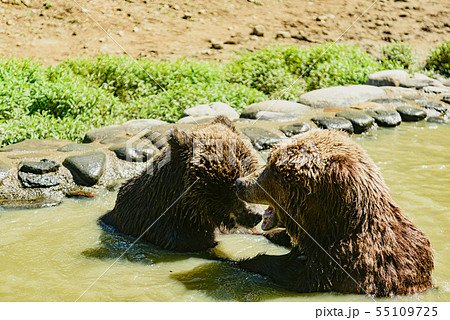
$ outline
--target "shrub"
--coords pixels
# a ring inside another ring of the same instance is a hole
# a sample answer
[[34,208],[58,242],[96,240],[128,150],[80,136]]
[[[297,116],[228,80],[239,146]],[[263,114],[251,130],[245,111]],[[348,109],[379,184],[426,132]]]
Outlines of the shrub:
[[412,45],[400,42],[396,42],[385,46],[381,49],[381,54],[382,56],[381,61],[384,67],[388,69],[412,69],[416,65],[417,61],[417,56]]
[[443,43],[432,49],[427,59],[425,66],[426,69],[435,71],[442,74],[446,76],[450,76],[450,41],[448,41]]

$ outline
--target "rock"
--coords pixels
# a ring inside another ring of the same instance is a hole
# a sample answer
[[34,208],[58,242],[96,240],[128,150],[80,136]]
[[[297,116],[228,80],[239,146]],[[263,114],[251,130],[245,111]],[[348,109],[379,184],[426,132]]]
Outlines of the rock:
[[325,117],[315,117],[311,119],[319,128],[324,129],[337,130],[341,130],[346,132],[352,135],[354,131],[352,123],[348,120],[343,118]]
[[96,194],[92,193],[92,192],[80,190],[75,190],[77,191],[68,191],[65,193],[66,197],[71,198],[96,198]]
[[101,144],[125,144],[129,139],[130,138],[120,137],[109,137],[100,141]]
[[441,115],[439,116],[428,117],[427,119],[427,122],[436,123],[447,123],[448,121],[448,116],[446,115]]
[[93,146],[86,144],[71,143],[57,149],[57,151],[62,152],[83,151],[88,151],[93,150]]
[[28,139],[21,142],[0,148],[0,152],[7,152],[28,151],[55,150],[66,144],[71,143],[71,141],[67,140],[44,139],[36,140],[32,139]]
[[92,152],[81,155],[71,156],[66,158],[63,163],[70,171],[74,179],[75,183],[82,185],[91,186],[96,184],[102,175],[104,171],[106,162],[106,157],[104,153],[100,152]]
[[[351,109],[362,110],[371,110],[378,109],[382,106],[380,104],[372,101],[365,101],[367,102],[362,102],[356,103],[350,106]],[[335,111],[332,109],[339,109],[335,112],[346,111],[346,109],[342,108],[325,108],[324,110],[326,113],[329,109],[331,113],[332,112]],[[380,100],[382,99],[377,99]]]
[[194,107],[190,108],[184,110],[182,117],[193,116],[191,117],[202,116],[210,116],[214,117],[218,115],[223,115],[227,117],[232,120],[239,118],[239,114],[232,107],[227,104],[220,102],[213,102],[213,103],[198,105]]
[[131,162],[144,162],[150,159],[155,154],[155,150],[148,145],[142,144],[127,145],[127,144],[124,145],[122,144],[110,146],[109,150],[113,151],[119,159]]
[[366,114],[372,117],[375,121],[378,126],[383,127],[393,127],[398,126],[401,122],[401,117],[399,113],[395,111],[373,110],[375,111],[366,111]]
[[290,38],[291,36],[290,32],[286,31],[280,31],[276,32],[275,40],[276,39],[282,38],[285,39]]
[[182,118],[176,122],[178,123],[176,124],[198,124],[196,125],[203,124],[207,124],[211,122],[216,117],[212,116],[190,116]]
[[59,169],[60,165],[59,163],[51,160],[45,159],[43,159],[38,162],[34,161],[24,161],[20,162],[21,166],[19,169],[20,172],[39,174],[43,174],[52,172],[56,172]]
[[8,175],[11,169],[9,166],[0,160],[0,182],[5,179]]
[[349,86],[339,86],[315,90],[301,95],[298,102],[316,108],[337,107],[344,108],[356,103],[384,97],[386,92],[381,88],[373,86],[361,85],[351,85]]
[[422,88],[425,93],[438,94],[450,94],[450,88],[446,87],[428,86]]
[[249,34],[254,35],[255,35],[259,37],[263,37],[265,32],[265,27],[261,25],[256,25],[258,26],[254,26],[252,32]]
[[280,127],[279,130],[283,132],[287,137],[289,137],[300,134],[304,133],[310,130],[310,126],[308,123],[302,122],[298,122],[300,123],[297,123]]
[[41,196],[33,198],[27,199],[0,199],[0,207],[7,209],[34,209],[38,208],[56,206],[61,203],[63,198],[62,194],[55,194],[50,196]]
[[83,141],[85,143],[89,143],[94,141],[103,139],[117,136],[125,133],[125,127],[120,125],[112,125],[110,126],[104,127],[102,128],[94,129],[86,133],[84,138]]
[[251,141],[255,149],[259,151],[269,149],[280,142],[282,139],[281,137],[272,132],[262,128],[251,126],[253,127],[245,127],[241,129],[242,133],[248,137]]
[[292,121],[297,119],[298,118],[294,115],[290,113],[271,112],[269,111],[261,111],[256,114],[256,120],[271,121],[280,121],[278,122],[287,121]]
[[31,5],[31,1],[29,0],[22,0],[22,2],[26,7],[30,7]]
[[265,111],[283,113],[288,113],[296,115],[304,114],[311,111],[311,107],[298,103],[289,101],[281,100],[270,100],[252,104],[246,107],[243,111],[240,116],[242,118],[257,119],[257,113],[261,111]]
[[368,115],[364,113],[357,111],[343,111],[345,112],[340,112],[335,115],[338,117],[343,118],[348,120],[352,123],[353,127],[355,133],[359,134],[364,132],[366,131],[373,126],[374,122],[374,119]]
[[442,87],[443,85],[437,80],[430,78],[425,75],[416,73],[411,77],[400,82],[400,86],[402,87],[409,88],[421,89],[428,86],[435,86]]
[[60,179],[57,175],[49,173],[50,174],[38,174],[19,171],[18,174],[19,179],[25,188],[46,188],[58,185],[61,183]]
[[448,109],[444,104],[445,103],[438,103],[431,101],[418,101],[418,105],[426,109],[430,109],[434,110],[438,113],[443,114],[447,113]]
[[403,107],[398,107],[397,110],[399,113],[401,117],[402,121],[408,122],[409,121],[419,121],[425,119],[427,115],[425,111],[421,109],[415,108],[414,107],[402,106]]
[[302,41],[313,42],[313,40],[309,39],[302,30],[298,30],[298,32],[294,34],[291,35],[291,38]]
[[137,119],[135,120],[131,120],[122,124],[122,127],[124,127],[127,133],[137,134],[138,133],[146,133],[141,131],[149,131],[153,128],[159,125],[166,124],[168,123],[166,122],[161,120],[153,119]]
[[375,72],[368,77],[366,84],[374,86],[399,86],[401,82],[409,78],[409,74],[403,70],[385,70],[383,71]]
[[375,99],[370,101],[372,102],[383,105],[396,106],[407,105],[407,102],[401,99],[391,98],[383,98],[379,99]]
[[211,47],[212,49],[216,49],[218,50],[223,49],[224,45],[224,43],[216,40],[217,39],[211,39]]

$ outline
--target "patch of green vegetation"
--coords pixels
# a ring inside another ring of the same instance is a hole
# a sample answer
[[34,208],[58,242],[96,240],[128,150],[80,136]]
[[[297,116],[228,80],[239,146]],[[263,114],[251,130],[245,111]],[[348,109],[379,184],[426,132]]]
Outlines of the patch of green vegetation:
[[425,69],[431,70],[439,73],[446,76],[450,76],[450,41],[447,41],[433,48],[430,53],[427,60],[425,65]]
[[417,56],[413,46],[409,44],[401,42],[394,42],[396,43],[385,45],[381,50],[381,54],[382,56],[381,61],[384,67],[388,69],[412,69],[416,66],[417,62]]

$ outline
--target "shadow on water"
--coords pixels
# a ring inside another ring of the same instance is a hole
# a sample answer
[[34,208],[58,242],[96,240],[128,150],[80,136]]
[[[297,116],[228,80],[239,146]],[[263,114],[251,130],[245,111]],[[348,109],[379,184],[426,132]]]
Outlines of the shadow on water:
[[197,267],[190,271],[173,274],[170,277],[179,281],[189,290],[196,290],[217,301],[262,301],[273,298],[288,297],[296,296],[299,294],[282,289],[262,276],[249,272],[240,268],[231,262],[223,262],[213,262],[204,264]]
[[123,260],[141,264],[150,265],[162,262],[172,262],[184,260],[193,257],[213,260],[218,259],[207,252],[195,253],[197,252],[187,253],[175,252],[166,250],[146,242],[138,241],[133,245],[136,238],[120,233],[113,227],[100,223],[99,224],[102,229],[100,237],[99,236],[100,242],[99,247],[87,249],[80,254],[87,258],[92,258],[104,260],[115,260],[119,258]]

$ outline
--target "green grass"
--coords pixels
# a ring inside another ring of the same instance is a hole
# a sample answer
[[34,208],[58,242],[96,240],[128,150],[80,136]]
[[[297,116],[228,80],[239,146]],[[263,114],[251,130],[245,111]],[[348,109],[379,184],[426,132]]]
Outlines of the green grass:
[[[408,68],[416,63],[412,48],[404,44],[389,45],[382,49],[382,59],[378,60],[356,46],[324,44],[310,48],[302,48],[295,46],[275,46],[252,52],[242,52],[228,63],[205,62],[189,59],[182,59],[175,61],[164,61],[138,60],[126,57],[103,56],[85,59],[69,59],[55,66],[44,67],[40,63],[25,59],[0,60],[0,147],[26,139],[55,138],[81,141],[85,133],[92,128],[122,123],[128,120],[140,118],[151,118],[174,122],[180,118],[184,109],[200,104],[218,101],[226,103],[239,111],[249,104],[269,99],[282,99],[294,101],[304,92],[325,87],[350,84],[364,84],[371,73],[388,68]],[[426,68],[445,74],[449,73],[449,42],[431,52]]]
[[434,71],[446,76],[450,76],[450,40],[439,45],[432,49],[427,60],[425,65],[425,69]]

